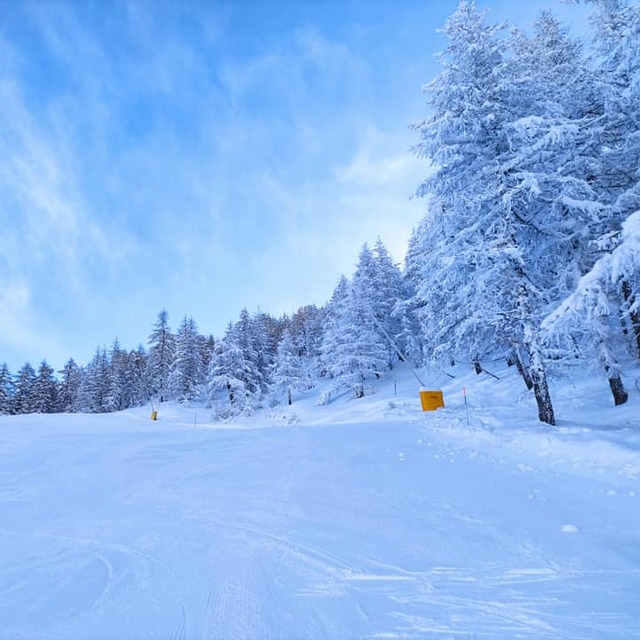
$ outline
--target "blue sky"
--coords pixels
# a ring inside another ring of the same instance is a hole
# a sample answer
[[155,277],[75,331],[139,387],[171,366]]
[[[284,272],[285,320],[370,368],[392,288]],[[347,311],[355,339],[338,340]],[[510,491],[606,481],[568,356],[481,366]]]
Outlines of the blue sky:
[[[281,315],[306,304],[325,304],[341,273],[351,275],[360,246],[380,236],[399,263],[404,257],[407,238],[423,212],[424,203],[410,198],[427,169],[408,152],[415,139],[408,126],[426,115],[421,87],[439,71],[434,55],[444,43],[436,32],[458,5],[455,0],[358,0],[64,1],[0,2],[0,358],[14,373],[27,360],[35,366],[44,358],[59,369],[70,356],[85,365],[98,345],[109,345],[116,336],[127,349],[146,342],[158,312],[165,307],[174,329],[184,315],[193,316],[202,332],[221,336],[243,307]],[[478,3],[489,8],[491,19],[511,19],[524,27],[545,6],[564,18],[583,16],[583,10],[553,1],[496,2]]]

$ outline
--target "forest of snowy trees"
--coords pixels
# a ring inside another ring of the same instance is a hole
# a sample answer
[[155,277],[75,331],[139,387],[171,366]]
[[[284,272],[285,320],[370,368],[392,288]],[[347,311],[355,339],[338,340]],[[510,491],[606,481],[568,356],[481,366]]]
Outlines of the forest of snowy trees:
[[402,273],[392,260],[382,241],[378,240],[373,249],[364,245],[352,282],[342,277],[330,302],[323,309],[312,305],[300,308],[290,317],[275,318],[265,313],[251,314],[243,308],[237,321],[230,323],[222,339],[201,335],[193,319],[185,317],[175,332],[170,328],[167,311],[160,311],[146,346],[128,352],[115,340],[110,348],[98,348],[91,361],[83,368],[70,359],[56,378],[54,370],[43,360],[37,372],[27,362],[14,378],[5,365],[0,369],[0,413],[65,412],[108,412],[145,404],[172,400],[182,402],[204,402],[211,406],[217,419],[248,413],[265,404],[292,403],[296,393],[311,390],[320,375],[332,380],[331,391],[324,394],[320,402],[328,402],[332,393],[347,389],[360,398],[366,391],[366,381],[383,375],[399,359],[386,336],[392,336],[403,346],[411,343],[404,337],[411,334],[403,315],[395,309],[406,298]]
[[547,381],[548,367],[583,360],[597,365],[608,380],[616,405],[627,401],[619,363],[632,349],[640,357],[638,218],[640,202],[640,6],[620,0],[594,0],[588,46],[570,37],[566,28],[548,13],[541,14],[529,33],[492,24],[469,2],[462,2],[444,29],[449,45],[441,57],[442,71],[426,88],[431,115],[414,127],[420,138],[415,151],[434,165],[434,172],[421,185],[420,194],[428,200],[428,212],[411,241],[407,270],[417,274],[416,309],[425,333],[427,350],[437,356],[480,361],[499,352],[509,356],[535,393],[540,420],[554,425],[555,418]]
[[569,35],[568,29],[545,11],[528,30],[493,23],[469,1],[462,1],[443,29],[448,43],[440,57],[441,73],[424,87],[428,107],[426,119],[413,125],[417,140],[414,152],[425,161],[425,180],[417,189],[427,212],[411,236],[403,269],[393,262],[382,241],[362,247],[353,276],[340,278],[329,302],[320,308],[312,304],[281,318],[243,310],[220,339],[201,335],[193,319],[185,317],[174,332],[162,310],[145,347],[127,352],[116,339],[110,348],[99,348],[85,367],[71,360],[57,373],[43,360],[37,371],[28,363],[13,376],[6,366],[0,367],[0,413],[77,411],[100,412],[167,400],[207,402],[218,419],[249,412],[260,406],[293,402],[297,393],[311,390],[319,378],[329,381],[317,402],[329,403],[336,394],[348,392],[357,398],[368,394],[370,382],[382,376],[403,359],[417,366],[459,363],[482,371],[482,363],[504,357],[516,368],[537,400],[539,419],[553,425],[556,417],[547,379],[551,371],[589,365],[600,371],[616,405],[626,402],[624,365],[634,366],[640,358],[640,5],[623,0],[587,0],[592,6],[590,29],[580,40]]

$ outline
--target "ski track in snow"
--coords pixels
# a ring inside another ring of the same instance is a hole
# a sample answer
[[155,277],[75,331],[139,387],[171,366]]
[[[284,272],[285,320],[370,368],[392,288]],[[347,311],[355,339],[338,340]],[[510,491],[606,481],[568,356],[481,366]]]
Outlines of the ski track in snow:
[[440,426],[448,414],[429,420],[399,417],[380,423],[255,428],[193,428],[186,418],[152,425],[137,412],[108,416],[31,417],[22,420],[0,419],[0,640],[141,639],[192,640],[393,638],[484,639],[496,638],[602,640],[640,637],[640,520],[637,516],[638,478],[631,475],[615,479],[569,473],[512,450],[492,450],[482,438],[465,442]]

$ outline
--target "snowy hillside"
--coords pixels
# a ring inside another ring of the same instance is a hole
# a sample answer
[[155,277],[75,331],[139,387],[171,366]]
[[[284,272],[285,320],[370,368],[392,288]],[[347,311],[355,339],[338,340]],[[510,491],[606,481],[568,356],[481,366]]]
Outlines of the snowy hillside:
[[[640,445],[639,392],[634,388],[625,407],[611,408],[605,382],[585,379],[581,385],[554,380],[553,394],[564,420],[554,429],[535,420],[535,403],[511,370],[495,368],[500,379],[458,371],[456,378],[419,372],[426,382],[444,388],[446,408],[430,414],[420,412],[417,382],[409,370],[400,370],[376,386],[374,394],[357,401],[339,397],[327,406],[316,406],[317,391],[287,407],[228,424],[212,424],[205,408],[162,404],[157,422],[151,422],[147,408],[97,415],[36,415],[0,417],[0,640],[285,639],[344,638],[563,638],[606,639],[640,637]],[[462,390],[468,393],[468,423]]]

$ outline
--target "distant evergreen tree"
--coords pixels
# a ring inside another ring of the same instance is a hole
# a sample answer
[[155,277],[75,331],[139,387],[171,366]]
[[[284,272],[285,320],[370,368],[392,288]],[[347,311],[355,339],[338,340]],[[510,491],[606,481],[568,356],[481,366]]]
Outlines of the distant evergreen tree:
[[13,378],[5,362],[0,368],[0,415],[9,415],[12,411],[12,404],[14,391]]
[[32,391],[33,395],[31,411],[35,413],[51,413],[55,411],[57,403],[57,382],[54,376],[54,370],[44,359],[40,366],[36,377],[33,382]]
[[418,289],[431,281],[431,275],[422,271],[426,262],[425,257],[429,249],[429,242],[427,238],[428,228],[432,218],[427,214],[418,225],[413,229],[408,242],[403,279],[404,296],[394,311],[401,322],[401,332],[398,339],[406,356],[417,366],[423,365],[425,361],[424,348],[428,341],[430,327],[426,336],[423,332],[423,327],[420,320],[425,314],[421,311],[424,306],[424,302],[418,294]]
[[416,291],[411,280],[404,274],[402,282],[402,288],[403,294],[394,307],[392,314],[398,324],[398,332],[396,336],[396,341],[405,359],[417,366],[422,366],[424,362],[423,346],[424,341],[418,313],[419,305],[416,298]]
[[319,397],[319,404],[327,403],[331,397],[343,389],[353,390],[357,399],[363,397],[366,392],[366,383],[368,379],[380,376],[388,367],[386,344],[381,341],[379,332],[370,309],[365,307],[355,295],[351,285],[346,278],[342,275],[327,307],[327,318],[322,346],[322,361],[327,372],[334,381],[330,389]]
[[293,393],[296,391],[302,391],[310,388],[309,381],[300,355],[291,335],[290,331],[286,329],[278,346],[276,359],[273,366],[272,383],[272,389],[276,398],[285,394],[288,406],[293,403]]
[[202,345],[195,321],[185,316],[176,334],[176,340],[175,357],[169,379],[169,388],[170,396],[180,401],[190,401],[196,399],[200,387],[204,380],[204,363]]
[[110,389],[110,364],[105,348],[98,348],[89,364],[84,369],[78,396],[78,407],[79,411],[91,413],[106,412]]
[[27,414],[34,411],[34,385],[36,377],[35,371],[28,361],[23,366],[18,373],[15,383],[15,394],[13,398],[13,413],[18,414]]
[[[452,278],[448,272],[454,259],[447,251],[446,232],[443,212],[435,210],[436,205],[428,204],[427,213],[410,237],[406,263],[405,278],[413,294],[406,305],[419,323],[422,340],[420,355],[423,361],[436,364],[441,360],[450,361],[454,358],[468,358],[471,353],[476,357],[480,356],[481,346],[468,340],[458,340],[456,336],[451,335],[457,326],[461,326],[466,310],[464,304],[459,304],[457,298],[459,294],[462,299],[463,292],[458,292],[451,282]],[[467,276],[468,267],[462,261],[458,265],[459,287],[463,287]],[[480,343],[491,343],[490,337],[485,338],[475,333],[476,341]]]
[[[366,242],[361,249],[357,265],[349,289],[349,304],[350,310],[348,322],[353,323],[353,336],[358,338],[353,345],[355,351],[357,343],[362,342],[362,347],[368,347],[364,341],[375,342],[379,346],[380,351],[387,352],[388,364],[382,368],[389,368],[397,358],[394,351],[393,356],[388,352],[392,348],[387,337],[382,333],[386,330],[383,325],[388,325],[392,321],[391,312],[397,299],[386,299],[386,288],[379,276],[378,269],[373,253]],[[367,335],[363,339],[361,335],[366,329]],[[358,319],[364,319],[364,324],[359,323]]]
[[129,406],[126,399],[127,388],[131,382],[126,379],[127,369],[127,352],[121,348],[118,338],[116,337],[107,356],[108,362],[108,385],[103,407],[105,412],[113,412],[121,410]]
[[281,334],[279,322],[267,314],[259,312],[250,318],[248,340],[249,348],[250,352],[255,353],[255,369],[257,373],[259,388],[261,394],[267,392],[271,382],[272,367],[276,356],[277,346]]
[[215,340],[212,335],[206,336],[206,337],[200,334],[198,336],[198,346],[203,373],[203,383],[206,376],[215,348]]
[[305,370],[306,377],[309,381],[309,385],[313,385],[313,378],[322,373],[321,358],[321,349],[326,313],[325,309],[320,309],[313,305],[308,305],[298,309],[293,315],[289,324],[289,330]]
[[216,417],[227,417],[251,410],[255,400],[257,390],[253,365],[246,357],[237,335],[237,325],[230,325],[223,339],[216,344],[207,377],[207,393],[215,408]]
[[126,361],[126,367],[125,378],[127,382],[124,392],[124,398],[125,406],[130,407],[144,405],[149,401],[150,395],[150,388],[148,375],[147,356],[144,346],[140,345],[137,349],[129,352]]
[[[251,319],[259,326],[259,332],[265,334],[260,339],[265,350],[267,359],[272,363],[276,356],[277,348],[288,325],[291,320],[285,315],[280,318],[276,318],[265,312],[258,311]],[[269,364],[266,368],[269,369]]]
[[251,317],[246,308],[240,312],[240,316],[228,336],[231,344],[235,344],[242,351],[242,359],[236,363],[241,367],[235,371],[246,386],[247,390],[256,400],[266,386],[265,371],[268,361],[263,352],[267,347],[267,337],[262,324],[254,321]]
[[[375,268],[374,281],[378,297],[376,316],[381,324],[393,338],[397,338],[401,330],[401,321],[394,313],[398,303],[404,300],[406,293],[401,269],[393,260],[382,240],[378,238],[373,249],[373,255]],[[393,363],[397,358],[395,351],[391,357]]]
[[348,361],[351,351],[348,337],[345,332],[345,326],[352,326],[352,319],[350,303],[350,283],[343,274],[339,279],[337,284],[327,305],[325,322],[321,347],[321,355],[322,367],[329,377],[334,378],[343,372],[343,363]]
[[152,396],[157,398],[161,403],[169,398],[168,384],[175,356],[175,337],[170,330],[168,322],[168,313],[164,309],[159,313],[154,329],[149,338],[148,366],[151,391]]
[[82,380],[82,371],[73,358],[70,358],[59,373],[61,377],[58,387],[57,396],[57,410],[61,412],[69,413],[77,411],[78,403],[78,397]]
[[404,290],[402,274],[399,268],[393,261],[382,241],[378,239],[372,252],[366,243],[361,250],[358,263],[352,281],[352,291],[360,314],[374,325],[373,336],[367,336],[368,340],[375,340],[380,348],[386,350],[387,368],[391,368],[400,357],[398,353],[401,347],[398,342],[403,332],[402,311],[398,306],[403,300]]

